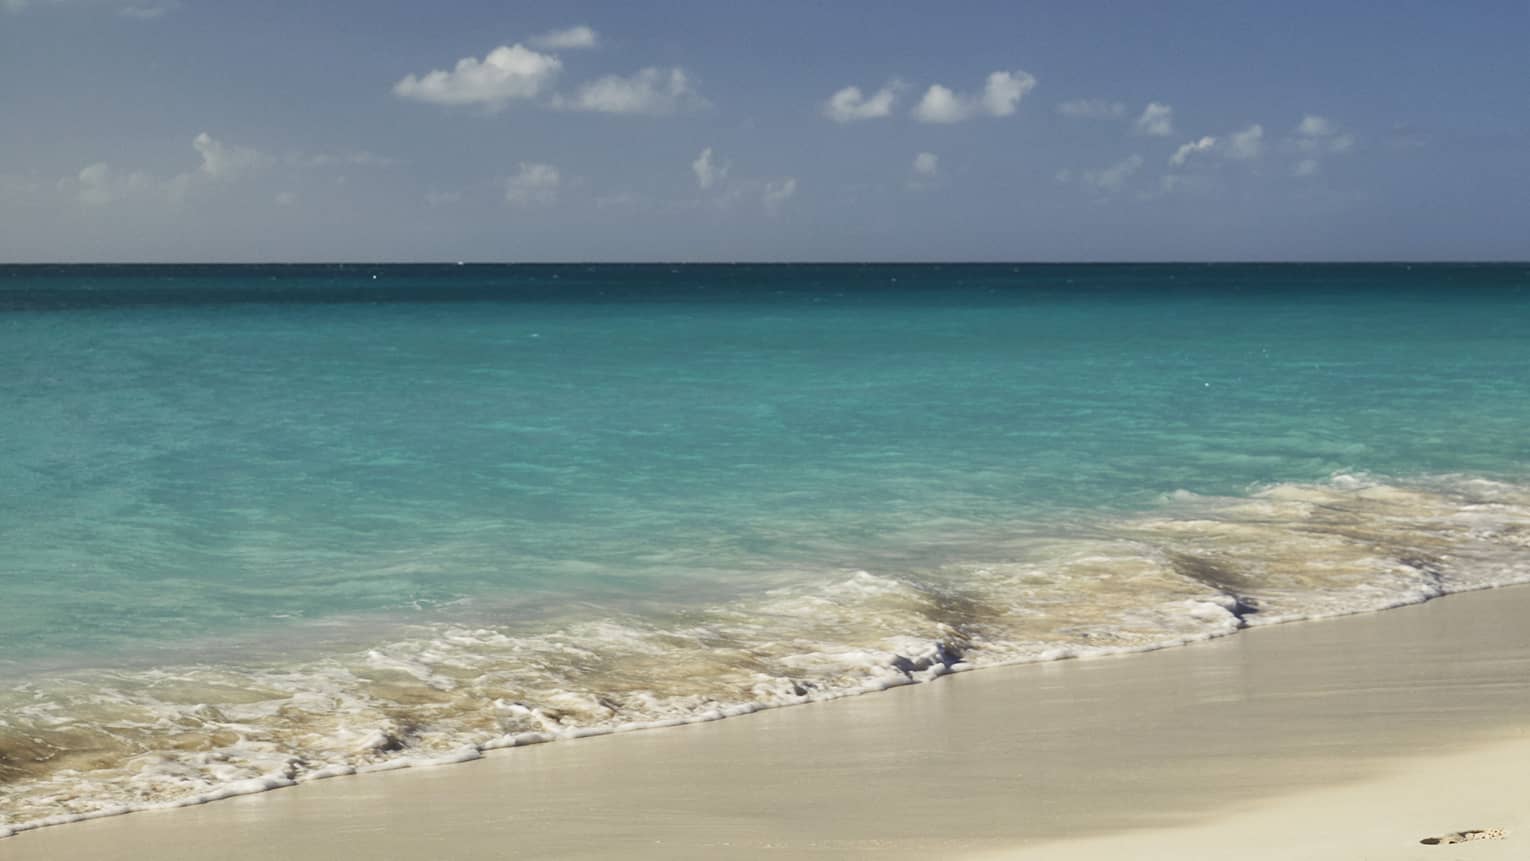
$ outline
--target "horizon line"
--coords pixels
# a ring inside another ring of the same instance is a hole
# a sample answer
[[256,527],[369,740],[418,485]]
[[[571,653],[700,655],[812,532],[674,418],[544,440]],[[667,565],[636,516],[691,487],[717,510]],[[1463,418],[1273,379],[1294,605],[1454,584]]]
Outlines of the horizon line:
[[1530,259],[1454,258],[1371,258],[1279,260],[1243,259],[1129,260],[1005,260],[991,259],[951,260],[830,260],[826,259],[772,260],[528,260],[519,261],[430,259],[410,260],[175,260],[155,261],[108,260],[72,261],[50,260],[22,261],[0,261],[0,267],[41,266],[251,266],[264,265],[287,266],[505,266],[777,266],[810,265],[859,266],[874,265],[901,266],[975,265],[1014,266],[1102,265],[1107,266],[1136,265],[1447,265],[1454,264],[1491,265],[1530,265]]

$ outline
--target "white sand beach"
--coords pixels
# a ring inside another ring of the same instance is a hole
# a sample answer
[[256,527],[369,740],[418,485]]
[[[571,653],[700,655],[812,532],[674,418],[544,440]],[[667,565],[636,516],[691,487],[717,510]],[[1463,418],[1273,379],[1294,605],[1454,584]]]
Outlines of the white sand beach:
[[[880,694],[697,725],[512,749],[466,764],[333,779],[192,808],[135,814],[28,832],[0,841],[0,856],[10,861],[92,858],[152,859],[507,858],[960,858],[1521,858],[1530,851],[1530,587],[1463,594],[1384,613],[1256,629],[1216,641],[1141,655],[1023,666],[967,673]],[[1501,826],[1508,837],[1447,846],[1421,845],[1425,836]]]

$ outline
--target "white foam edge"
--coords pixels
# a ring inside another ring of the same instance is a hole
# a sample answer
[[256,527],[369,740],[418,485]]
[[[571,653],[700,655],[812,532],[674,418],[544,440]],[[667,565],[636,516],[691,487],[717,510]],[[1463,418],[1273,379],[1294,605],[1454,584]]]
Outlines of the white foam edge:
[[[43,828],[143,811],[181,808],[336,777],[460,763],[476,760],[493,750],[707,722],[773,709],[862,695],[929,681],[949,673],[1069,660],[1083,660],[1157,651],[1230,636],[1247,628],[1239,626],[1130,646],[1049,649],[1036,656],[976,665],[962,660],[949,667],[937,663],[927,670],[870,680],[861,686],[834,691],[816,691],[778,703],[743,703],[718,707],[689,717],[591,727],[573,728],[565,732],[527,732],[507,735],[476,745],[469,744],[436,756],[403,756],[359,767],[340,765],[326,767],[297,778],[271,776],[239,780],[182,798],[134,805],[121,804],[79,814],[63,814],[22,823],[0,823],[0,839]],[[1248,627],[1339,618],[1412,606],[1450,595],[1530,584],[1530,570],[1507,577],[1467,584],[1460,588],[1421,591],[1384,605],[1344,609],[1322,614],[1289,614],[1249,622]]]

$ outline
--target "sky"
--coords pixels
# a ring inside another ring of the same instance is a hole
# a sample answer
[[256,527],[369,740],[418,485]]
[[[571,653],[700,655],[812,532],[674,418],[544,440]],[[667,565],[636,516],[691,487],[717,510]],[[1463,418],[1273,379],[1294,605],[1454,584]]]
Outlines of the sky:
[[231,2],[227,0],[0,0],[0,261],[956,261],[1530,259],[1530,2],[1332,2],[705,2]]

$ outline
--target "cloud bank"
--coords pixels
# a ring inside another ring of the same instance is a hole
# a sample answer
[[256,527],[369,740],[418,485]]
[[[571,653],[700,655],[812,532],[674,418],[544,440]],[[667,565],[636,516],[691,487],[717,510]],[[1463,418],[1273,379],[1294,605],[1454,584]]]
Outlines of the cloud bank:
[[531,38],[527,42],[533,47],[546,50],[569,50],[592,49],[598,47],[599,41],[598,34],[588,26],[580,25],[561,30],[551,31]]

